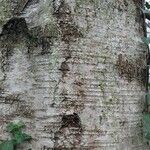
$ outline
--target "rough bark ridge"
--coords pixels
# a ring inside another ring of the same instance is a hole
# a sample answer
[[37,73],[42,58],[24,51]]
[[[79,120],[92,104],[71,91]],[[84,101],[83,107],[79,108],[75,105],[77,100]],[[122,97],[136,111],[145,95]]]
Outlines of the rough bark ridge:
[[4,129],[9,122],[17,119],[24,121],[27,126],[27,132],[32,135],[33,139],[31,143],[24,145],[26,148],[20,147],[21,150],[31,148],[34,150],[49,150],[53,149],[58,150],[77,150],[82,149],[93,150],[144,150],[148,149],[147,145],[142,136],[142,112],[144,108],[144,86],[143,75],[146,63],[145,60],[146,55],[145,51],[146,47],[141,41],[141,37],[144,35],[142,21],[135,0],[68,0],[32,0],[28,1],[24,0],[1,0],[0,3],[0,103],[0,139],[7,139],[7,134]]

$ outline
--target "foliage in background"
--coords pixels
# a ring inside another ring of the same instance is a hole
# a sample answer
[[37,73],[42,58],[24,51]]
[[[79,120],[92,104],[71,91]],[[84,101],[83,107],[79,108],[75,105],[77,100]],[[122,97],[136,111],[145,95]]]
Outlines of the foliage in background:
[[145,4],[145,7],[148,9],[150,9],[150,5],[147,1]]
[[23,127],[24,129],[25,127],[24,123],[20,122],[16,123],[10,123],[7,127],[7,131],[11,134],[11,138],[9,141],[8,139],[3,141],[2,142],[0,145],[0,150],[16,150],[18,145],[19,145],[27,141],[29,141],[33,138],[31,136],[23,132],[22,131]]
[[[150,9],[149,11],[150,7],[150,5],[147,1],[144,6],[144,9],[139,6],[140,9],[145,16],[146,19],[150,20]],[[145,44],[149,45],[150,43],[150,37],[145,37],[142,39]],[[150,27],[147,22],[146,24],[148,28]]]
[[[148,93],[146,95],[146,104],[148,109],[146,113],[144,113],[143,118],[143,127],[144,137],[148,140],[150,140],[150,115],[149,111],[150,101],[150,93],[148,90]],[[149,11],[150,7],[150,5],[147,1],[145,4],[145,10],[142,12],[145,14],[146,20],[147,18],[149,22],[150,18],[150,16],[149,18],[150,14],[150,9]],[[143,38],[143,42],[149,46],[150,42],[150,36],[146,37]],[[148,87],[150,87],[150,85],[148,82]],[[150,26],[147,27],[150,28]],[[147,22],[146,24],[148,25]],[[149,55],[149,52],[148,53]]]

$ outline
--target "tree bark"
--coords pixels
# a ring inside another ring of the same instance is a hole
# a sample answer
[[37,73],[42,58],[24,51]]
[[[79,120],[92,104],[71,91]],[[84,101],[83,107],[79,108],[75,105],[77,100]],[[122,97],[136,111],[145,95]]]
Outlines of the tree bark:
[[49,0],[30,1],[20,0],[13,1],[9,0],[6,1],[0,0],[0,26],[1,30],[0,39],[0,63],[1,67],[0,72],[0,135],[0,139],[5,139],[9,136],[5,131],[5,127],[10,121],[21,120],[27,125],[26,131],[32,135],[33,139],[31,143],[27,143],[19,149],[31,148],[34,150],[49,150],[53,149],[58,150],[77,150],[82,149],[93,150],[144,150],[149,149],[143,136],[142,125],[142,113],[144,110],[144,104],[146,68],[146,46],[142,43],[141,39],[144,35],[144,30],[143,19],[138,5],[142,5],[142,1],[128,0]]

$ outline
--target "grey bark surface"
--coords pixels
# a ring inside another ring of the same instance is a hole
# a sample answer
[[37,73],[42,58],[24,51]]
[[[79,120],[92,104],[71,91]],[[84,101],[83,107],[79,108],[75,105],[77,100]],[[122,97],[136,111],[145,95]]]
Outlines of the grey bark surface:
[[35,0],[31,1],[19,0],[0,0],[0,80],[0,139],[5,139],[9,136],[5,129],[6,125],[11,121],[22,120],[27,126],[26,132],[32,135],[33,139],[31,143],[27,143],[20,148],[21,150],[31,148],[34,150],[49,150],[53,149],[58,150],[127,150],[145,150],[149,149],[143,136],[142,125],[142,113],[144,110],[145,79],[146,57],[146,46],[142,43],[141,39],[144,35],[143,20],[137,5],[143,2],[132,0]]

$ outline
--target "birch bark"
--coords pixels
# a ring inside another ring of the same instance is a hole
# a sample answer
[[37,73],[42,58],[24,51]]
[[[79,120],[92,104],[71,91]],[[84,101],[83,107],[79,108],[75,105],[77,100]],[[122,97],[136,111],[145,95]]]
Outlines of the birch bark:
[[49,150],[53,149],[58,150],[78,150],[83,149],[92,150],[144,150],[149,149],[142,135],[142,113],[144,109],[145,79],[146,55],[146,46],[142,43],[141,39],[144,35],[143,20],[137,5],[143,2],[132,0],[46,0],[32,1],[18,0],[14,1],[8,0],[0,0],[0,27],[1,31],[0,60],[0,115],[0,139],[6,139],[8,135],[5,131],[5,127],[10,121],[19,120],[24,121],[27,126],[27,132],[33,136],[32,142],[24,145],[20,149],[32,148],[34,150]]

